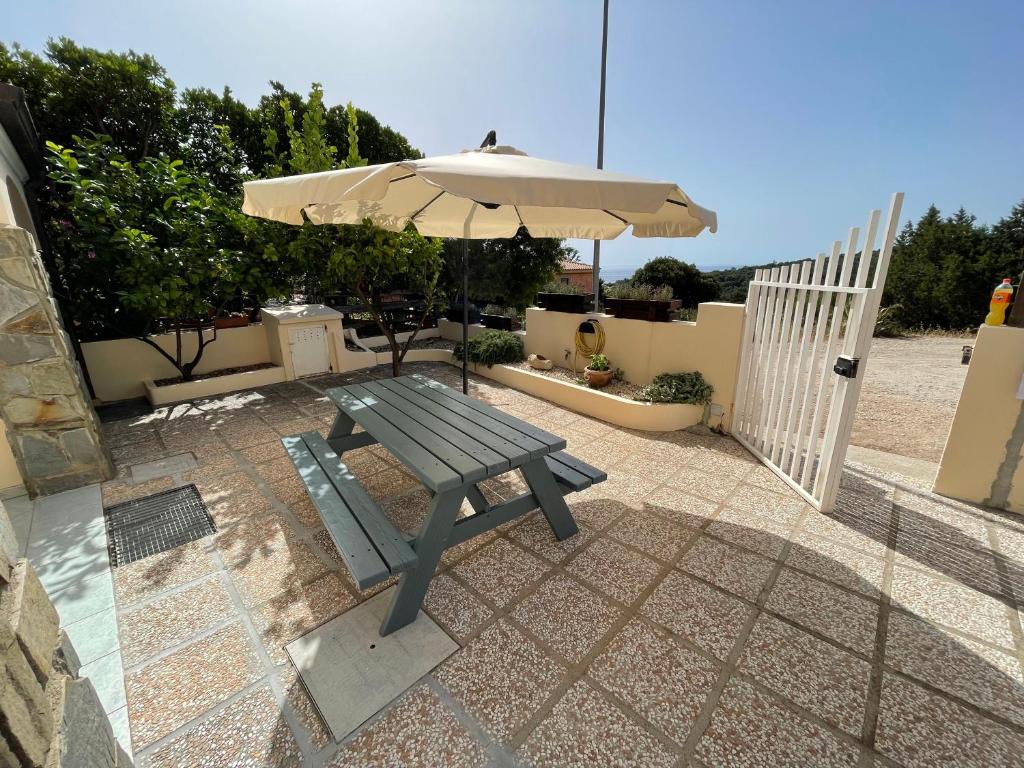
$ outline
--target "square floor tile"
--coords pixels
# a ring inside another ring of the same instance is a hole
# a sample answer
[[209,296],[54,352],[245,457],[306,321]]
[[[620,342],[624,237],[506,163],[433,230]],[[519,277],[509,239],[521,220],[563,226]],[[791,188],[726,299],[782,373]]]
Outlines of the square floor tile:
[[679,561],[678,567],[748,600],[755,601],[768,581],[775,563],[760,556],[717,541],[706,536],[701,536]]
[[660,515],[645,511],[637,511],[625,516],[608,529],[607,534],[623,543],[631,545],[641,550],[646,554],[664,561],[672,561],[698,534],[695,530],[667,520]]
[[80,677],[89,679],[92,683],[104,711],[110,713],[126,705],[125,681],[121,655],[119,651],[115,650],[82,666],[79,671]]
[[876,637],[878,605],[834,586],[785,568],[780,574],[764,607],[869,657],[873,655]]
[[863,723],[871,666],[858,658],[766,614],[762,613],[747,640],[739,663],[739,669],[774,691],[855,737],[859,738]]
[[557,574],[542,584],[516,606],[511,616],[530,631],[550,648],[573,664],[581,661],[594,647],[620,615],[620,610],[605,598],[563,574]]
[[649,766],[653,768],[673,765],[678,756],[644,729],[633,722],[586,683],[580,680],[563,697],[552,711],[529,736],[519,752],[530,764],[539,768],[592,768],[620,766]]
[[216,566],[206,549],[206,542],[199,540],[118,568],[113,571],[115,585],[120,605],[127,605],[192,581],[215,570]]
[[114,603],[114,594],[113,579],[109,571],[82,580],[57,592],[50,593],[50,598],[60,617],[60,624],[64,626],[113,607]]
[[640,621],[634,620],[627,624],[589,668],[589,675],[606,689],[617,696],[659,728],[679,745],[683,745],[718,676],[718,666],[703,656],[684,647]]
[[409,692],[400,700],[389,707],[382,717],[363,729],[327,763],[328,768],[348,768],[353,765],[362,768],[391,768],[395,766],[417,765],[434,768],[470,768],[487,765],[487,755],[428,686],[420,685]]
[[543,704],[563,679],[567,671],[562,665],[546,655],[540,647],[508,623],[501,621],[485,630],[465,648],[441,665],[434,673],[435,678],[470,715],[480,722],[486,731],[505,744]]
[[941,696],[935,695],[907,680],[887,674],[883,679],[876,743],[876,750],[904,765],[918,767],[944,765],[969,766],[1007,766],[1020,764],[1021,740],[1020,735]]
[[500,607],[506,607],[523,591],[538,581],[550,566],[538,557],[504,539],[496,539],[452,567],[452,572],[463,579],[482,595]]
[[114,608],[110,608],[94,614],[71,624],[65,625],[64,629],[70,639],[81,664],[85,665],[118,649],[118,628]]
[[598,538],[586,549],[575,557],[564,569],[613,598],[627,604],[634,601],[653,584],[663,567],[658,563],[607,538]]
[[784,516],[776,517],[770,513],[757,513],[739,508],[725,507],[705,530],[716,537],[771,558],[779,557],[788,540],[796,522]]
[[736,766],[751,766],[835,767],[854,766],[858,764],[859,750],[839,739],[828,730],[793,713],[772,697],[758,691],[748,683],[733,677],[726,688],[715,710],[710,724],[697,746],[696,757],[707,765]]
[[880,558],[812,534],[804,534],[792,544],[786,560],[786,565],[809,573],[823,579],[876,599],[881,598],[885,561]]
[[151,768],[199,768],[203,766],[265,766],[269,768],[297,768],[303,763],[298,746],[269,687],[264,685],[241,697],[211,717],[199,723],[161,747],[147,759],[145,764]]
[[917,617],[894,611],[889,616],[885,660],[888,665],[931,685],[1024,726],[1024,677],[1020,664],[1014,655],[942,630]]
[[592,537],[589,529],[579,524],[577,533],[561,541],[556,538],[547,520],[540,511],[536,511],[511,530],[510,536],[521,544],[545,558],[555,563],[562,562],[577,549]]
[[737,598],[722,592],[679,571],[671,571],[656,588],[652,594],[641,606],[641,613],[651,620],[686,638],[691,642],[723,661],[728,656],[745,624],[754,611],[752,607]]
[[717,514],[719,507],[718,502],[695,495],[700,490],[694,490],[692,494],[668,485],[657,490],[646,499],[645,509],[691,528],[699,528],[703,526]]
[[423,609],[450,634],[460,641],[465,641],[493,616],[492,611],[465,587],[446,573],[439,573],[431,580],[424,603]]
[[601,484],[588,490],[589,495],[585,497],[581,494],[571,494],[567,500],[570,511],[577,522],[585,524],[592,530],[599,530],[607,526],[622,515],[632,512],[634,508],[609,495],[598,495],[597,490],[606,484]]
[[263,670],[240,622],[224,628],[128,675],[126,682],[133,741],[137,750],[158,740],[261,677]]

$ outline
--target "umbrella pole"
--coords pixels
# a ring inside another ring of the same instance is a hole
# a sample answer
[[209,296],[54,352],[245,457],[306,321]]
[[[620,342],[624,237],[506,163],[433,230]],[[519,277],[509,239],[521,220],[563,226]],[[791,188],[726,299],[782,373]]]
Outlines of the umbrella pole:
[[468,239],[463,238],[463,243],[462,256],[463,278],[462,292],[463,296],[462,349],[462,388],[463,394],[468,394],[468,278]]

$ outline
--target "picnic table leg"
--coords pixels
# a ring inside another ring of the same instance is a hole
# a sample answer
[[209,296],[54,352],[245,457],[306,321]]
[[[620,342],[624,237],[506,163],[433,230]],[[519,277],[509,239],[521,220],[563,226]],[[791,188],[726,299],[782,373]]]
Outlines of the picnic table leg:
[[466,497],[476,513],[480,513],[485,512],[488,507],[488,502],[476,484],[467,487],[466,493]]
[[521,469],[527,483],[540,506],[557,539],[563,540],[577,533],[578,528],[550,470],[542,458],[525,463]]
[[329,440],[352,435],[355,424],[354,420],[346,414],[339,410],[336,415],[333,425],[327,439]]
[[376,444],[378,441],[367,432],[354,433],[355,421],[343,412],[339,411],[326,440],[328,444],[340,458],[347,451],[370,445]]
[[429,513],[413,546],[417,556],[417,564],[413,569],[402,574],[396,589],[396,593],[380,628],[380,633],[383,637],[413,622],[421,606],[466,494],[464,487],[438,493],[434,496]]

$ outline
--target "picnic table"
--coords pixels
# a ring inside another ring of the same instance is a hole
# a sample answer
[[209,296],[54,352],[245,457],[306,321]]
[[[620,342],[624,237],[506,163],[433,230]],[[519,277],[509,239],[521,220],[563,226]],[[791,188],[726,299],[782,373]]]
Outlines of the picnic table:
[[[360,590],[400,574],[395,596],[379,632],[385,636],[415,620],[443,551],[539,508],[559,541],[579,531],[563,496],[607,479],[605,473],[567,454],[565,440],[426,377],[413,375],[334,388],[326,393],[339,410],[327,439],[315,431],[287,437],[282,441],[330,535]],[[429,511],[417,534],[408,537],[395,528],[344,463],[344,452],[379,443],[396,457],[432,494]],[[514,498],[490,505],[479,488],[481,482],[519,469],[530,490]],[[468,500],[475,513],[459,518],[463,501]]]

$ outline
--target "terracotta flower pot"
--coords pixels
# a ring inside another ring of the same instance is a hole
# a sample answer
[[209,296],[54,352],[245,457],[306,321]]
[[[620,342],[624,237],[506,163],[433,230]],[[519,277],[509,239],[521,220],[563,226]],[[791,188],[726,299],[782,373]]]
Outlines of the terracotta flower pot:
[[584,377],[590,387],[597,388],[602,388],[610,383],[614,375],[614,370],[593,370],[588,367],[584,369]]

